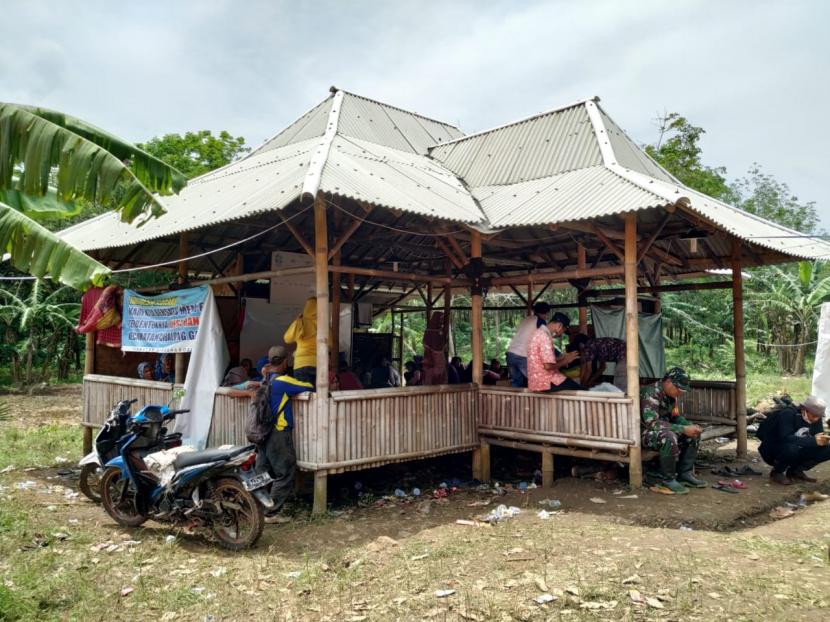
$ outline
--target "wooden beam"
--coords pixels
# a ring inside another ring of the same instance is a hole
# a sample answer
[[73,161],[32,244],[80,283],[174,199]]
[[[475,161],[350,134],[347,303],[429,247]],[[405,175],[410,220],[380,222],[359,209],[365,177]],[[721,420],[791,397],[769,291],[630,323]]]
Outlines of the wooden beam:
[[[281,217],[282,222],[307,254],[313,258],[315,258],[315,250],[311,246],[304,238],[299,230],[294,226],[290,220]],[[316,237],[316,230],[315,235]]]
[[511,284],[509,286],[511,289],[520,299],[525,305],[526,307],[530,307],[529,299],[524,296],[518,289],[515,285]]
[[[187,263],[185,259],[188,255],[188,232],[179,233],[179,250],[178,277],[178,283],[181,285],[187,281]],[[185,355],[177,352],[174,356],[174,373],[176,382],[180,383],[184,383],[186,371],[185,362]]]
[[[581,334],[587,334],[587,307],[582,303],[578,308],[578,312],[579,330]],[[577,268],[583,270],[587,267],[586,263],[586,251],[584,245],[580,243],[577,247]],[[579,300],[580,302],[584,302],[584,292],[578,292]]]
[[435,242],[438,247],[443,251],[452,263],[458,270],[462,270],[465,263],[458,259],[448,245],[440,238],[435,238]]
[[[480,386],[482,384],[483,372],[483,354],[482,293],[480,289],[473,288],[471,298],[471,319],[472,363],[473,367],[472,374],[472,382]],[[477,230],[471,230],[471,261],[476,260],[480,261],[482,256],[481,235]]]
[[388,271],[354,267],[352,266],[329,266],[328,271],[344,274],[350,274],[381,278],[394,282],[412,282],[423,283],[430,282],[444,284],[452,281],[451,277],[445,277],[433,275]]
[[[696,291],[726,289],[730,289],[734,286],[731,281],[715,281],[703,283],[681,283],[666,285],[659,285],[651,287],[650,291],[656,293],[661,293],[685,291]],[[586,297],[592,298],[606,296],[615,296],[624,295],[626,290],[623,288],[612,288],[610,289],[604,289],[590,290],[585,293]]]
[[601,229],[592,224],[590,228],[594,235],[600,239],[610,251],[616,255],[621,261],[624,261],[624,254],[608,237]]
[[541,297],[550,287],[552,283],[551,281],[548,281],[540,291],[532,298],[532,302],[531,306],[539,301]]
[[629,479],[631,488],[641,488],[643,479],[642,474],[640,420],[639,353],[637,283],[637,212],[630,212],[625,215],[625,253],[624,257],[625,295],[626,347],[627,393],[632,400],[630,416],[630,428],[633,432],[635,443],[629,450],[630,461],[629,466]]
[[[352,215],[353,221],[341,235],[339,239],[334,243],[329,251],[329,259],[332,259],[340,250],[344,244],[348,241],[363,222],[363,220]],[[364,217],[368,216],[372,210],[372,206],[368,205],[363,205]]]
[[458,258],[463,264],[467,264],[468,260],[465,253],[461,247],[458,243],[454,236],[448,235],[446,238],[454,252]]
[[645,243],[639,250],[637,259],[639,263],[643,258],[654,243],[665,226],[672,216],[672,212],[667,212],[656,229]]
[[737,455],[744,458],[747,454],[746,405],[746,377],[744,341],[743,291],[742,286],[741,241],[736,238],[732,238],[732,272],[733,316],[735,360],[735,375],[736,379],[735,396],[737,444]]
[[576,269],[553,272],[544,272],[498,277],[491,278],[491,285],[496,286],[515,284],[556,282],[574,279],[613,276],[618,276],[624,274],[624,267],[618,265],[580,270]]

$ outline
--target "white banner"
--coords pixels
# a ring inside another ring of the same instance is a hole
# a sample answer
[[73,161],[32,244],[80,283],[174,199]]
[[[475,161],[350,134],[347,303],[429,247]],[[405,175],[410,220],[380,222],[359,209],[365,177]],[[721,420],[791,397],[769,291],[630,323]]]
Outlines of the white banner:
[[812,394],[818,396],[830,404],[830,303],[826,303],[822,305],[817,334],[818,340],[815,359],[813,377]]
[[212,290],[208,286],[208,290],[200,318],[199,328],[191,354],[184,384],[185,394],[182,400],[182,408],[189,408],[191,412],[177,416],[175,430],[183,434],[183,444],[192,446],[198,449],[204,449],[207,441],[212,419],[215,391],[221,384],[225,370],[229,362],[229,356],[220,318]]

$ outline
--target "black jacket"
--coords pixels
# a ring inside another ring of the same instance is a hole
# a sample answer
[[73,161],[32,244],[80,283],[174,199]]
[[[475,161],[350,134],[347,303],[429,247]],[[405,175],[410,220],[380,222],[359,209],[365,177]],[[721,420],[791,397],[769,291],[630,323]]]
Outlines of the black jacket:
[[803,418],[799,409],[794,407],[789,407],[777,412],[772,427],[767,434],[763,442],[765,445],[778,446],[789,444],[795,444],[802,447],[813,447],[817,446],[814,436],[819,433],[823,432],[823,424],[821,419],[813,424],[808,424]]

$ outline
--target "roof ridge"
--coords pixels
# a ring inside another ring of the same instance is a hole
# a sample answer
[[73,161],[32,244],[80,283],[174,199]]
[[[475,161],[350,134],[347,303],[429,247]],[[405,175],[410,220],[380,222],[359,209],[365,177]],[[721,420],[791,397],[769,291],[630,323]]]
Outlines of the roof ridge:
[[311,157],[306,174],[303,181],[301,196],[308,194],[315,198],[322,182],[322,175],[334,139],[338,134],[339,119],[343,104],[344,95],[342,91],[336,91],[334,95],[326,129],[317,148]]
[[480,136],[520,124],[545,116],[584,105],[589,102],[595,102],[599,101],[599,96],[583,99],[568,105],[563,106],[547,110],[507,123],[448,141],[437,144],[429,148],[429,152],[438,147],[442,147]]
[[331,88],[332,92],[338,92],[368,101],[389,108],[429,121],[452,128],[463,133],[461,129],[456,126],[446,122],[412,111],[361,95],[332,86]]

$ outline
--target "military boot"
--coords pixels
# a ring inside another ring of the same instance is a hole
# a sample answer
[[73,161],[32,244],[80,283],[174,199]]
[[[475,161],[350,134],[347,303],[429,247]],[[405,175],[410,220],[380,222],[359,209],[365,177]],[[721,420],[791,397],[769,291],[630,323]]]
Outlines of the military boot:
[[706,488],[708,483],[696,477],[694,473],[694,466],[697,453],[697,444],[691,444],[681,451],[680,458],[677,465],[678,473],[677,480],[684,485],[696,488]]
[[664,489],[672,494],[688,494],[688,489],[676,480],[676,470],[677,464],[674,456],[670,454],[666,455],[660,455],[660,469],[663,481],[656,486]]

